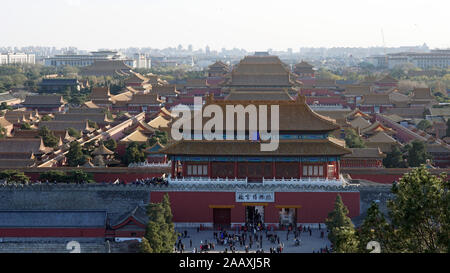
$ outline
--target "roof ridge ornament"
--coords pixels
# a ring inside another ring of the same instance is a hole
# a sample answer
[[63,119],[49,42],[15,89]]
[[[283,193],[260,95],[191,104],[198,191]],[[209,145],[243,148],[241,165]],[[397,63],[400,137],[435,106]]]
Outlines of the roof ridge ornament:
[[305,104],[306,102],[306,97],[304,95],[303,96],[299,90],[297,93],[297,97],[295,101],[296,103],[301,104]]

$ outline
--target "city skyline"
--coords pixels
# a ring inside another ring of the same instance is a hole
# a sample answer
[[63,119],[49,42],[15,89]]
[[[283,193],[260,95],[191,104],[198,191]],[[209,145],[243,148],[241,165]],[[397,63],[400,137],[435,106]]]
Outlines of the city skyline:
[[190,44],[196,49],[207,47],[219,51],[223,48],[244,48],[249,51],[264,51],[270,48],[277,51],[292,48],[295,53],[301,47],[392,47],[421,45],[425,43],[431,48],[450,48],[450,41],[444,40],[450,32],[446,27],[445,7],[450,5],[442,1],[365,1],[361,3],[353,0],[308,2],[300,1],[282,1],[276,5],[269,1],[250,1],[240,2],[232,0],[223,5],[219,2],[199,0],[190,1],[186,3],[182,1],[138,0],[124,1],[120,0],[106,1],[67,0],[63,1],[48,0],[36,1],[21,0],[1,4],[9,12],[0,19],[0,23],[10,26],[0,30],[0,47],[14,46],[21,47],[30,45],[64,47],[72,46],[86,50],[96,50],[100,48],[117,49],[131,47],[145,47],[158,48],[177,47],[180,43],[185,49]]

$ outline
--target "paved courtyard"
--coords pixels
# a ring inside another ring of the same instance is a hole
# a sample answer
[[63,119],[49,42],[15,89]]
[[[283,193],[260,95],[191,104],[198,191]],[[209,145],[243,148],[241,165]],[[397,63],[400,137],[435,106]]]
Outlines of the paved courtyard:
[[[322,227],[320,231],[318,228],[312,229],[311,236],[309,232],[302,232],[299,237],[301,241],[300,246],[295,246],[294,233],[291,231],[286,239],[287,231],[271,231],[267,234],[277,234],[280,239],[280,243],[285,244],[282,253],[307,253],[318,252],[321,248],[330,247],[330,243],[327,237],[326,228]],[[209,253],[222,252],[227,248],[228,252],[231,252],[229,246],[219,245],[214,237],[213,233],[218,231],[209,230],[205,231],[197,231],[197,229],[190,228],[182,229],[180,228],[176,230],[182,234],[187,229],[187,237],[180,236],[181,242],[185,245],[184,252],[192,252],[194,248],[199,249],[201,244],[206,242],[215,244],[215,249],[211,251],[208,251]],[[256,232],[258,235],[262,235],[262,249],[268,254],[271,247],[276,249],[278,245],[278,242],[272,243],[266,236],[265,230],[264,231]],[[236,252],[241,253],[245,252],[245,246],[240,246],[239,242],[235,243]],[[249,248],[249,252],[256,252],[256,250],[261,249],[253,239],[253,244],[251,248]],[[232,234],[243,235],[235,231],[227,230],[228,234]],[[321,238],[321,231],[324,232],[324,238]],[[249,247],[249,240],[247,239],[246,243]],[[192,239],[192,247],[190,247],[190,242]],[[247,232],[247,237],[252,233]]]

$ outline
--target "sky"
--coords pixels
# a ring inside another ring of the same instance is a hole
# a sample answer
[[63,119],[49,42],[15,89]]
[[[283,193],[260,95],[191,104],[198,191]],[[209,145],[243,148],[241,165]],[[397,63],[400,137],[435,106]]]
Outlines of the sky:
[[432,48],[450,48],[450,22],[447,17],[450,6],[450,0],[254,0],[72,0],[0,0],[0,7],[0,46],[46,46],[65,47],[72,46],[87,50],[139,47],[161,48],[193,45],[194,49],[203,48],[208,45],[214,50],[236,48],[243,48],[249,51],[284,50],[291,48],[296,52],[301,47],[359,47],[382,46],[391,47],[421,45],[425,43]]

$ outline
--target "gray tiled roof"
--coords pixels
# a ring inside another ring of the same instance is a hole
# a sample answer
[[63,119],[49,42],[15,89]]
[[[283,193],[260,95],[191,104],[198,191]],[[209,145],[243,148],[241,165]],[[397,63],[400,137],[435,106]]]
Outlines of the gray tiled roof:
[[45,211],[35,210],[37,211],[28,210],[26,211],[0,211],[0,227],[78,227],[104,227],[106,223],[106,211]]

